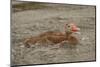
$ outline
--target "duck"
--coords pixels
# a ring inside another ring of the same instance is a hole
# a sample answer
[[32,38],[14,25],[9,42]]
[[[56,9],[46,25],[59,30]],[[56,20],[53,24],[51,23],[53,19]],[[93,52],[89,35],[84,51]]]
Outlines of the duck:
[[75,45],[79,43],[78,37],[76,35],[77,31],[78,33],[80,29],[79,26],[78,28],[76,24],[72,23],[66,23],[64,27],[65,27],[65,31],[63,32],[61,32],[49,31],[39,34],[39,35],[28,38],[27,37],[24,41],[24,43],[26,47],[30,47],[31,45],[36,43],[41,42],[45,43],[48,42],[48,41],[53,43],[54,44],[60,43],[64,41],[68,42],[70,44]]

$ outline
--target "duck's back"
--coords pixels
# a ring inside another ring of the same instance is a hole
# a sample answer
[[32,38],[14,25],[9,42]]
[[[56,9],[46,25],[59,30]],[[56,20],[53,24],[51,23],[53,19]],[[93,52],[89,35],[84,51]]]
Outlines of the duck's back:
[[64,34],[60,32],[48,31],[49,32],[45,32],[39,35],[39,37],[48,36],[48,35],[55,36],[63,36]]

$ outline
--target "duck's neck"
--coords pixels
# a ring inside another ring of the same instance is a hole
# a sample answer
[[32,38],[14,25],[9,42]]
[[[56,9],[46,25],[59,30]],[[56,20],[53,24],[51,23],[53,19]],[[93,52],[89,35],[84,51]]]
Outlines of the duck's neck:
[[68,40],[69,36],[73,33],[71,32],[65,32],[65,36]]

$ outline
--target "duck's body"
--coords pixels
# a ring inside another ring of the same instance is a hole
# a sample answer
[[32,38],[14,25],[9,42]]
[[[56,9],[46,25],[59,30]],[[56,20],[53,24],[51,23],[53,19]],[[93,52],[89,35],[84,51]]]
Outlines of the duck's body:
[[78,39],[72,34],[75,33],[71,31],[70,33],[69,30],[70,29],[69,27],[68,31],[64,32],[66,33],[59,32],[55,32],[51,31],[45,32],[37,36],[32,37],[28,38],[24,41],[25,45],[29,47],[31,45],[29,44],[34,44],[38,42],[43,42],[46,43],[44,42],[49,41],[55,44],[59,43],[63,41],[66,41],[71,44],[77,44],[78,43]]
[[34,44],[40,42],[46,43],[45,42],[49,41],[56,44],[61,42],[62,41],[67,40],[66,36],[63,34],[64,33],[49,31],[51,32],[47,31],[49,32],[45,32],[37,36],[35,36],[25,39],[24,43],[25,45],[25,46],[29,47],[31,45],[29,44]]

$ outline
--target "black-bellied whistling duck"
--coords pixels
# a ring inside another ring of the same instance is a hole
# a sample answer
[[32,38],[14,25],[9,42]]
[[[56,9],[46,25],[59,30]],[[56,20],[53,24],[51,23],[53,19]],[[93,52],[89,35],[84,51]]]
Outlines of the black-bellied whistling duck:
[[24,41],[25,45],[25,46],[30,47],[30,44],[34,44],[38,42],[43,41],[44,42],[49,41],[55,44],[59,43],[63,41],[66,41],[70,44],[77,44],[78,42],[78,41],[77,37],[72,34],[79,31],[79,29],[75,24],[69,23],[70,24],[66,24],[65,27],[65,32],[64,33],[60,32],[55,32],[51,31],[45,32],[37,36],[32,37],[28,38]]

